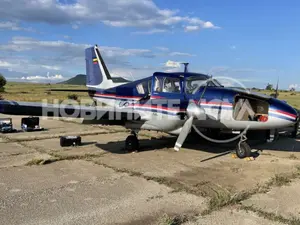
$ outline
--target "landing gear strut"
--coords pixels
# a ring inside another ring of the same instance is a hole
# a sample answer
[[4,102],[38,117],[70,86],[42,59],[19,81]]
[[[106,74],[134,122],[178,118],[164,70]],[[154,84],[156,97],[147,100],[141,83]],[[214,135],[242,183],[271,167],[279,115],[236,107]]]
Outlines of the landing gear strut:
[[132,131],[131,130],[131,134],[126,138],[125,143],[125,150],[131,152],[140,150],[139,149],[139,140],[138,140],[136,132]]
[[243,159],[242,158],[250,157],[251,155],[251,148],[247,143],[247,138],[245,134],[244,133],[241,137],[241,138],[238,144],[237,145],[236,150],[236,154],[239,158]]

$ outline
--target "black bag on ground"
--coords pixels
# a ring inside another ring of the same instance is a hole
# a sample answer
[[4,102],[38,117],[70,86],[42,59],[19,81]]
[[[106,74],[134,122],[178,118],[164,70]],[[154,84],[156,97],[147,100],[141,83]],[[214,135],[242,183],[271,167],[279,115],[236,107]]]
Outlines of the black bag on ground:
[[61,136],[60,139],[60,146],[63,147],[73,146],[77,146],[81,145],[81,137],[79,136]]

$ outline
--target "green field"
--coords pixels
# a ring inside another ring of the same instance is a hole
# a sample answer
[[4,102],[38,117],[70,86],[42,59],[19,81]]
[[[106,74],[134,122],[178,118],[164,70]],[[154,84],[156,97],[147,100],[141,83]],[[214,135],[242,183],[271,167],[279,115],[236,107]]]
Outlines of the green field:
[[[87,89],[85,86],[81,85],[54,84],[48,85],[50,84],[20,83],[14,82],[9,82],[5,87],[5,93],[2,93],[2,97],[7,100],[21,101],[40,102],[46,99],[51,104],[56,98],[60,102],[66,100],[70,94],[75,94],[78,96],[78,100],[90,99],[87,93],[79,92],[63,92],[47,91],[50,89]],[[300,110],[300,92],[296,92],[280,91],[279,94],[279,99],[285,100],[294,107]],[[266,91],[256,91],[261,93],[268,94],[275,93],[270,91]]]
[[[295,108],[300,109],[300,92],[281,91],[280,91],[279,92],[278,100],[279,99],[286,101]],[[258,91],[258,92],[269,95],[275,92],[273,91],[269,91],[261,90],[263,91]]]
[[2,97],[6,100],[23,101],[36,102],[40,102],[47,99],[50,104],[56,99],[60,102],[66,100],[70,94],[75,94],[78,96],[78,100],[89,99],[88,94],[83,92],[63,92],[49,91],[49,89],[87,89],[85,86],[79,85],[53,84],[50,85],[48,84],[22,83],[12,82],[8,82],[5,88],[5,93],[1,93]]

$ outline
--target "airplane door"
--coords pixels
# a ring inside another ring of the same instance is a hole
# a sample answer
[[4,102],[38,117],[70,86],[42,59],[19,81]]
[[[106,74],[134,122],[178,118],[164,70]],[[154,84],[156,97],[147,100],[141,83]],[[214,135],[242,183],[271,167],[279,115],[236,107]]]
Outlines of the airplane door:
[[163,74],[165,75],[155,75],[153,76],[152,85],[151,98],[154,99],[184,99],[183,84],[183,78],[179,76],[175,76],[171,74],[167,75]]
[[169,109],[170,110],[174,110],[175,109],[179,110],[184,107],[183,105],[185,101],[185,97],[183,89],[183,77],[178,76],[174,76],[174,74],[166,75],[167,74],[158,75],[154,74],[152,81],[151,99],[150,100],[151,105],[155,107],[162,107],[163,110],[167,110],[164,112],[167,113]]

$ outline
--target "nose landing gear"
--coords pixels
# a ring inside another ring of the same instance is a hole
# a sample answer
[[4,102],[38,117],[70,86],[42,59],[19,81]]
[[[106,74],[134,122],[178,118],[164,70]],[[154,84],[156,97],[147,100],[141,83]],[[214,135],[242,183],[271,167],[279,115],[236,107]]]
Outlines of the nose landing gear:
[[237,145],[236,150],[236,154],[238,157],[238,158],[242,159],[244,158],[251,157],[251,148],[246,141],[247,141],[247,138],[245,134],[244,133],[241,137],[241,138],[238,144]]

